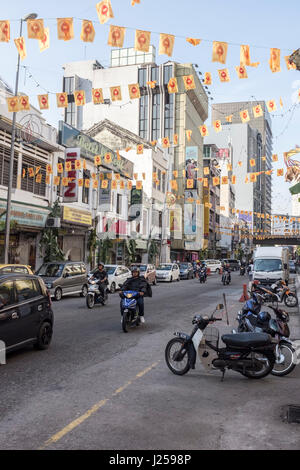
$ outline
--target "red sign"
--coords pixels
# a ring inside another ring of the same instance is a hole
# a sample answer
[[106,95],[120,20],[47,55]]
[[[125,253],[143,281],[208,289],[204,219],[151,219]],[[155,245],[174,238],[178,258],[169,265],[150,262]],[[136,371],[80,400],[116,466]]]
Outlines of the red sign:
[[68,184],[64,190],[64,202],[78,202],[78,192],[77,175],[77,171],[75,168],[75,161],[80,159],[80,148],[70,148],[65,150],[65,162],[71,162],[71,170],[65,172],[65,175],[68,179]]

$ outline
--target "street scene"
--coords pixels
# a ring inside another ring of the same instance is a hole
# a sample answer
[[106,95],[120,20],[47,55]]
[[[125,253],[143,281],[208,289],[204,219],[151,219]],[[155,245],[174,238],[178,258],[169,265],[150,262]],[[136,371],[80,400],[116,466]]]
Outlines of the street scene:
[[300,154],[299,131],[300,105],[300,53],[298,31],[289,20],[300,12],[297,0],[283,3],[253,0],[248,9],[238,0],[210,2],[187,0],[106,0],[49,2],[14,0],[1,6],[0,31],[0,193],[0,450],[102,450],[108,465],[130,464],[143,468],[160,465],[193,465],[193,452],[208,450],[300,450],[300,307]]

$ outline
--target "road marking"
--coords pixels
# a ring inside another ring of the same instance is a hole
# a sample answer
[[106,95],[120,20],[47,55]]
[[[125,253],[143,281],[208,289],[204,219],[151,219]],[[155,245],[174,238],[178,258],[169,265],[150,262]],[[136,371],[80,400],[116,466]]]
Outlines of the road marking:
[[[48,439],[38,450],[43,450],[46,448],[62,439],[62,438],[80,425],[94,414],[108,402],[110,398],[105,398],[98,402],[82,415],[70,423],[61,430]],[[136,375],[132,381],[129,381],[119,388],[113,392],[111,397],[113,397],[119,394],[123,391],[130,385],[146,374],[154,368],[159,364],[160,360],[159,360]]]

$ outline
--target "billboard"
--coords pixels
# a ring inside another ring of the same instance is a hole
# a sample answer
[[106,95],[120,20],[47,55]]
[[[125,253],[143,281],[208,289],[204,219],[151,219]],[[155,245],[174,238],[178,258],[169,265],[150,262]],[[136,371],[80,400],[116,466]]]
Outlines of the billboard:
[[190,147],[186,147],[186,157],[185,161],[186,179],[193,180],[193,189],[197,188],[197,179],[198,157],[198,147],[196,146],[192,146]]
[[193,199],[193,202],[185,202],[184,206],[184,234],[187,235],[196,235],[197,229],[197,209],[196,202],[195,202],[197,198],[197,190],[192,190],[190,191],[185,191],[185,201],[189,199]]
[[75,161],[80,159],[80,148],[67,148],[65,151],[65,162],[71,162],[71,170],[67,171],[64,173],[68,180],[68,185],[64,189],[63,197],[63,201],[67,203],[78,202],[78,186],[77,175],[78,171],[75,168]]

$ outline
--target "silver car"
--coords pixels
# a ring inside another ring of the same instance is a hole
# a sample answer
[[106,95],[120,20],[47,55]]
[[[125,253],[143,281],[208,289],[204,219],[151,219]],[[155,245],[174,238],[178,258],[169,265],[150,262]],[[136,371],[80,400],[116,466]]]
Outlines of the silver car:
[[85,264],[83,262],[61,261],[45,263],[39,268],[39,270],[35,273],[42,278],[52,297],[58,302],[64,295],[79,294],[83,297],[85,297],[88,291],[88,287],[87,272]]

